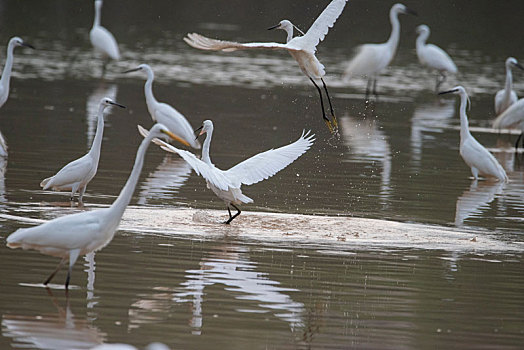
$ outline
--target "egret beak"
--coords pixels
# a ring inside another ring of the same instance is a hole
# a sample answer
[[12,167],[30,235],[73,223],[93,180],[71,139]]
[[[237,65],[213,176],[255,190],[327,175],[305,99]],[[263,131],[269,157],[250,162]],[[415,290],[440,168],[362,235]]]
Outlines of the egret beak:
[[448,94],[449,93],[453,93],[459,90],[457,89],[453,89],[451,90],[440,92],[439,91],[438,95]]
[[406,8],[405,13],[408,14],[416,16],[418,16],[417,12],[409,8]]
[[143,69],[139,67],[138,68],[127,70],[121,73],[123,73],[123,74],[137,71]]
[[125,110],[126,106],[125,106],[115,102],[109,102],[109,104],[117,106],[121,108],[124,108]]
[[170,138],[183,144],[186,146],[190,146],[190,144],[186,141],[180,138],[169,131],[162,129],[161,132],[169,136]]
[[35,47],[28,43],[22,42],[20,45],[33,49],[35,49]]
[[523,67],[520,63],[516,62],[518,63],[514,63],[516,64],[514,65],[522,70],[524,70],[524,65]]
[[195,132],[193,133],[199,132],[200,130],[200,132],[195,138],[195,140],[199,138],[198,137],[202,135],[203,133],[203,125],[201,126],[193,131]]
[[271,30],[276,29],[280,27],[280,23],[271,27],[267,28],[267,30]]

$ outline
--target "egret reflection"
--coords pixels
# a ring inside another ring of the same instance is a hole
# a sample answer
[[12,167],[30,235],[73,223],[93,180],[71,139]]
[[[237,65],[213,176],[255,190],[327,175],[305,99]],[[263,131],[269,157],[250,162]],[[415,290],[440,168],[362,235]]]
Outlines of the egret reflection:
[[469,189],[464,192],[458,199],[456,204],[455,225],[458,226],[462,226],[467,218],[474,216],[481,216],[482,211],[488,207],[488,204],[492,202],[496,196],[502,193],[505,183],[498,181],[483,181],[473,180]]

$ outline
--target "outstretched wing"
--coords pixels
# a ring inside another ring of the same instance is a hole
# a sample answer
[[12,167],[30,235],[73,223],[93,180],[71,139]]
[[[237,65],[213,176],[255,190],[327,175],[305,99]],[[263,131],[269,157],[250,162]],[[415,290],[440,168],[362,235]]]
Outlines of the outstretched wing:
[[342,12],[346,4],[347,0],[333,0],[324,10],[312,25],[303,37],[298,37],[295,39],[300,39],[309,51],[310,50],[315,51],[316,46],[324,39],[329,30],[334,24]]
[[268,178],[272,176],[289,165],[309,149],[315,140],[313,135],[303,132],[300,138],[293,143],[276,149],[272,149],[254,156],[240,163],[228,170],[224,172],[228,179],[232,182],[235,187],[239,187],[241,184],[250,185]]
[[290,48],[285,44],[272,42],[260,43],[242,43],[212,39],[196,33],[190,33],[182,39],[189,45],[195,48],[205,50],[213,51],[217,51],[221,50],[227,52],[238,50],[251,49],[287,49],[294,50]]

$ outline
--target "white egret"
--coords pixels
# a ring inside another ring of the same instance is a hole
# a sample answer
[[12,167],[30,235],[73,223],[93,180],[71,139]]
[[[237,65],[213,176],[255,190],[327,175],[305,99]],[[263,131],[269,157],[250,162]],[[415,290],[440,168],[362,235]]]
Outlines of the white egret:
[[379,44],[364,44],[359,47],[357,53],[350,62],[344,73],[346,79],[356,76],[366,76],[368,80],[366,92],[366,96],[368,96],[371,88],[371,84],[373,84],[373,94],[376,94],[376,90],[377,76],[388,67],[395,55],[398,46],[400,35],[400,23],[398,17],[399,14],[409,14],[416,15],[416,13],[402,4],[398,3],[392,6],[389,14],[392,30],[389,38],[387,42]]
[[524,98],[522,98],[508,108],[501,114],[496,118],[492,126],[497,129],[507,128],[511,128],[520,129],[522,132],[517,139],[515,146],[517,150],[519,142],[522,138],[524,133]]
[[[7,100],[9,95],[10,85],[10,81],[12,69],[14,55],[14,51],[15,47],[20,46],[24,46],[33,49],[35,48],[33,46],[25,42],[19,37],[12,37],[9,41],[7,48],[7,56],[0,81],[0,108],[4,105]],[[4,137],[0,131],[0,157],[7,157],[7,144]]]
[[460,134],[460,154],[465,162],[471,169],[472,174],[475,179],[478,179],[480,175],[497,178],[500,181],[508,182],[508,178],[504,169],[492,154],[472,136],[469,130],[468,119],[466,113],[466,109],[469,99],[466,90],[461,86],[457,86],[451,90],[438,93],[441,94],[454,93],[460,95],[461,99],[460,110],[460,121],[461,125]]
[[120,60],[120,55],[118,45],[114,36],[104,27],[100,25],[101,15],[101,10],[103,2],[102,0],[95,0],[94,3],[95,13],[94,17],[93,26],[90,32],[90,40],[92,45],[97,52],[101,53],[102,57],[104,61],[103,65],[103,69],[102,76],[105,72],[105,68],[109,58],[115,60]]
[[518,98],[516,93],[513,89],[512,67],[517,67],[524,70],[524,66],[518,63],[516,59],[512,57],[508,57],[505,62],[506,76],[505,88],[498,91],[495,96],[495,109],[496,115],[499,115],[509,108],[512,104],[516,103]]
[[187,142],[195,149],[200,149],[201,147],[199,141],[195,139],[192,127],[185,117],[173,107],[165,103],[158,102],[153,94],[152,87],[154,79],[154,73],[151,67],[147,64],[140,64],[137,68],[125,71],[124,73],[128,73],[142,70],[146,72],[147,78],[144,89],[147,107],[150,114],[154,122],[161,123],[168,127],[171,132]]
[[446,73],[456,74],[458,71],[456,65],[447,53],[438,46],[431,44],[425,44],[430,34],[430,28],[426,25],[419,25],[416,30],[418,35],[419,35],[416,40],[416,52],[420,63],[425,66],[438,71],[439,75],[437,75],[436,86],[436,90],[438,90],[439,86],[446,80]]
[[[211,161],[209,152],[213,129],[213,122],[205,119],[202,126],[196,130],[200,132],[198,136],[207,133],[203,146],[201,160],[188,151],[178,149],[160,140],[156,141],[165,151],[178,154],[200,175],[206,180],[208,187],[221,199],[226,203],[229,215],[229,219],[223,223],[228,224],[242,212],[237,206],[242,203],[252,203],[252,199],[242,194],[241,185],[250,185],[267,179],[286,167],[308,150],[314,142],[314,136],[303,132],[301,137],[293,143],[276,149],[272,149],[254,156],[225,171],[218,168]],[[231,215],[231,207],[237,210],[236,215]],[[147,133],[142,127],[141,131],[142,135],[147,137]]]
[[[255,43],[241,43],[211,39],[196,33],[190,33],[183,40],[191,46],[199,49],[216,51],[220,50],[228,52],[230,51],[250,49],[276,49],[287,50],[297,62],[301,70],[311,81],[315,86],[319,94],[322,111],[323,119],[331,132],[335,132],[337,128],[337,122],[326,85],[323,79],[325,72],[325,66],[319,62],[315,55],[317,45],[322,41],[345,7],[347,0],[333,0],[325,9],[315,21],[307,32],[304,34],[288,20],[282,20],[279,24],[267,29],[281,29],[287,32],[287,37],[286,44],[271,42]],[[325,90],[333,120],[331,122],[326,116],[321,89],[314,80],[320,80]],[[296,28],[303,36],[293,37],[293,28]]]
[[43,180],[39,185],[45,190],[49,189],[58,190],[71,190],[71,202],[76,192],[79,192],[79,201],[81,204],[84,193],[89,182],[93,179],[96,174],[98,166],[103,136],[104,122],[104,110],[107,106],[114,105],[125,109],[125,106],[119,104],[107,97],[101,99],[98,111],[98,121],[96,133],[91,148],[87,154],[82,157],[71,162],[66,165],[53,176]]
[[138,149],[134,165],[128,180],[117,198],[109,208],[83,212],[57,218],[35,227],[19,229],[7,237],[7,246],[11,248],[34,249],[43,254],[63,258],[58,266],[45,281],[45,286],[49,283],[65,262],[69,260],[69,268],[65,284],[66,290],[68,287],[72,269],[78,257],[103,248],[111,241],[118,226],[122,216],[133,195],[144,161],[145,153],[151,140],[156,137],[160,137],[166,134],[176,140],[184,142],[172,134],[163,124],[155,124],[150,131],[149,136],[142,141]]

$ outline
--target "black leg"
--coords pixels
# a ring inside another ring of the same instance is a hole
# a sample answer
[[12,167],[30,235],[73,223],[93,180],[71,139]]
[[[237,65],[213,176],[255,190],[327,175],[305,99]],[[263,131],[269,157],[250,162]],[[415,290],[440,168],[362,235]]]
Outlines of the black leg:
[[238,207],[231,203],[231,207],[232,205],[237,211],[237,213],[230,218],[228,223],[229,223],[239,215],[240,215],[241,211]]
[[373,94],[376,96],[378,96],[377,89],[377,79],[376,76],[373,80]]
[[[519,142],[523,137],[524,133],[524,130],[518,137],[515,144],[515,152],[519,151],[518,150],[518,146]],[[524,140],[523,142],[523,147],[524,145]]]
[[334,130],[336,131],[338,128],[338,124],[330,98],[327,86],[322,78],[321,79],[324,89],[325,90],[329,105],[331,114],[333,118],[333,122],[332,120]]
[[324,121],[328,127],[331,133],[332,131],[333,133],[333,128],[330,121],[329,120],[326,116],[325,114],[324,107],[321,90],[320,88],[311,77],[310,79],[312,83],[313,83],[317,90],[319,94],[322,112],[323,117]]
[[372,78],[369,78],[367,83],[365,99],[368,100],[369,95],[371,91]]
[[222,223],[227,224],[229,224],[230,223],[232,219],[232,216],[229,205],[228,203],[227,208],[229,215],[229,219]]
[[55,270],[53,271],[49,277],[45,280],[43,284],[46,285],[53,279],[57,272],[61,269],[63,265],[66,260],[67,259],[63,258],[62,259]]

